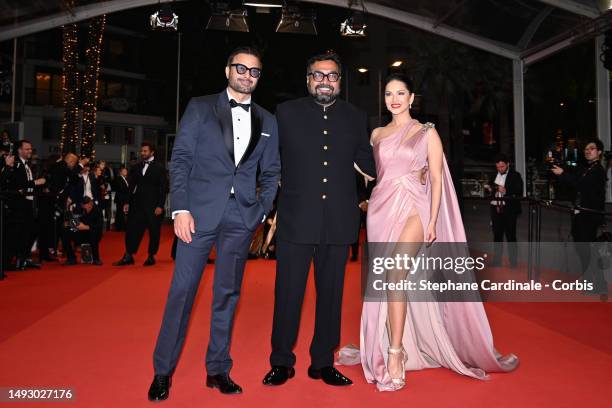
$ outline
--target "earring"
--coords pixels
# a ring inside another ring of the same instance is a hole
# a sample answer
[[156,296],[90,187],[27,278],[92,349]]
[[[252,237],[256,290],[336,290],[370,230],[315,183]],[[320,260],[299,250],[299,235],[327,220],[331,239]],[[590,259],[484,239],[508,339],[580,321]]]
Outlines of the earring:
[[409,103],[409,109],[412,109],[412,103]]

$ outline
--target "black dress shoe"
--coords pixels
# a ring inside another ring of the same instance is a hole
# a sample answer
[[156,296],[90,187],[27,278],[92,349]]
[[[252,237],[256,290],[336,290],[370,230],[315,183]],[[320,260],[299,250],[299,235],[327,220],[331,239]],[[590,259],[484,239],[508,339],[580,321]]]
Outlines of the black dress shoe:
[[148,392],[148,397],[149,401],[162,401],[167,399],[169,395],[169,389],[171,385],[171,377],[167,376],[159,375],[155,375],[151,385]]
[[271,370],[267,373],[263,380],[264,385],[276,386],[284,384],[287,380],[294,377],[295,371],[293,367],[277,366],[272,366]]
[[132,265],[134,264],[134,260],[132,256],[128,254],[126,254],[118,261],[113,263],[113,266],[117,266]]
[[27,268],[31,268],[40,269],[41,265],[33,262],[31,259],[26,259],[23,263],[22,267]]
[[102,266],[103,264],[104,263],[100,260],[93,260],[92,263],[92,265],[98,266]]
[[76,265],[77,264],[76,259],[67,259],[63,264],[63,265],[68,266]]
[[242,388],[231,379],[228,374],[219,374],[213,376],[207,375],[206,382],[207,387],[212,388],[217,388],[221,393],[226,394],[238,394],[242,393]]
[[315,369],[311,367],[308,368],[308,376],[313,379],[322,379],[326,384],[336,386],[346,386],[354,384],[351,380],[343,375],[337,370],[332,366],[328,366],[320,369]]
[[149,255],[149,256],[145,261],[143,264],[143,266],[150,266],[155,265],[156,262],[153,256],[154,255]]

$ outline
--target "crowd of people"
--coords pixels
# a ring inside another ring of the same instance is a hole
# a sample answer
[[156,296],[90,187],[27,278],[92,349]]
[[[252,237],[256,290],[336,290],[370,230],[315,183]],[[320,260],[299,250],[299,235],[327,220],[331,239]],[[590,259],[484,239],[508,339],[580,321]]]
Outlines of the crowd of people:
[[[99,246],[104,230],[125,231],[129,208],[130,196],[141,197],[130,190],[130,176],[126,167],[122,166],[116,171],[103,160],[93,162],[86,158],[79,158],[75,153],[68,153],[60,157],[56,156],[42,161],[35,155],[32,143],[26,139],[12,141],[8,132],[4,130],[2,137],[0,168],[0,191],[2,195],[3,217],[3,241],[2,262],[3,270],[23,270],[27,268],[40,268],[43,262],[59,262],[60,254],[65,258],[64,265],[73,265],[77,263],[76,252],[81,252],[81,263],[103,265],[99,253]],[[37,248],[38,256],[35,262],[32,257],[32,248]],[[162,181],[163,195],[161,208],[166,194],[166,183]],[[143,149],[155,150],[150,143],[143,143]],[[165,173],[160,178],[165,181]]]

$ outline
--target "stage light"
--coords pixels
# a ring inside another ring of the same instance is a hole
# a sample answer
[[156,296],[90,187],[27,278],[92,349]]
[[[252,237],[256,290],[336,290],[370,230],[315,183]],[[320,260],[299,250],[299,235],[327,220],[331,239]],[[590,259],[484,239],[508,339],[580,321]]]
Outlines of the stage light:
[[601,13],[604,13],[611,9],[612,9],[612,0],[598,0],[598,7]]
[[276,28],[276,32],[283,33],[289,33],[313,35],[317,35],[316,20],[316,15],[311,11],[304,11],[294,6],[289,7],[284,7],[283,9],[281,18]]
[[396,68],[401,66],[403,63],[403,61],[399,60],[396,61],[391,64],[391,66]]
[[[364,2],[361,0],[349,0],[349,16],[340,25],[340,35],[347,37],[367,37],[366,30],[367,26],[366,21],[366,11]],[[361,6],[361,10],[352,10],[353,6],[357,7]]]
[[166,31],[177,31],[178,27],[178,15],[173,12],[169,4],[165,4],[159,11],[157,11],[150,16],[150,25],[153,30]]
[[367,73],[368,71],[368,69],[366,68],[358,68],[358,72],[363,73]]
[[220,2],[213,5],[211,16],[207,24],[206,29],[211,30],[229,31],[246,32],[250,32],[246,18],[248,14],[246,9],[230,10],[228,3],[222,3]]
[[247,1],[243,1],[243,5],[246,6],[265,8],[280,8],[284,6],[284,2],[281,0],[276,1],[274,0],[263,0],[259,1],[253,0],[249,0]]

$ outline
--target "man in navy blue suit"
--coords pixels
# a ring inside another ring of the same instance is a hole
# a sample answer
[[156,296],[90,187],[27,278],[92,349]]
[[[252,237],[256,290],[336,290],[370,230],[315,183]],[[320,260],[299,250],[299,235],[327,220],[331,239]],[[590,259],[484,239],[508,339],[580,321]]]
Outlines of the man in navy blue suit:
[[[174,274],[154,355],[155,375],[148,394],[150,401],[161,401],[168,397],[171,381],[184,341],[191,311],[201,276],[212,246],[216,245],[216,254],[210,335],[206,357],[207,387],[217,388],[224,394],[239,394],[243,390],[228,376],[233,362],[229,353],[234,313],[238,300],[249,245],[254,231],[272,208],[280,174],[277,126],[274,116],[251,101],[251,94],[255,89],[262,71],[261,59],[257,50],[247,47],[239,47],[230,54],[225,71],[229,86],[219,94],[192,98],[182,118],[174,146],[170,165],[171,195],[175,234],[179,237]],[[261,188],[258,196],[256,191],[258,183]]]

